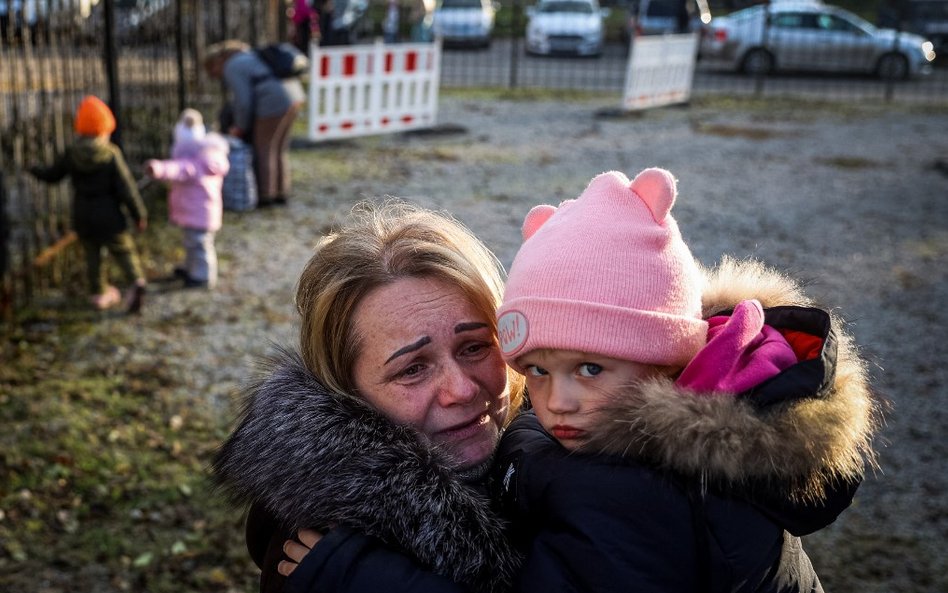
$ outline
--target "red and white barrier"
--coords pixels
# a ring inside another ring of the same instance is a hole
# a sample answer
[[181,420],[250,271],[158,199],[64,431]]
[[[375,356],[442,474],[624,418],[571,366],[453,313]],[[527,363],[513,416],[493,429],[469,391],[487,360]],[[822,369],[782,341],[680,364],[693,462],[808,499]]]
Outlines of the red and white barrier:
[[697,52],[697,34],[683,34],[681,35],[641,36],[634,38],[631,48],[624,90],[623,105],[624,110],[636,110],[665,105],[685,102],[690,99]]
[[380,41],[372,45],[322,48],[313,44],[310,54],[309,121],[309,140],[317,141],[391,132],[432,126],[436,121],[440,78],[441,42],[428,43],[384,44]]

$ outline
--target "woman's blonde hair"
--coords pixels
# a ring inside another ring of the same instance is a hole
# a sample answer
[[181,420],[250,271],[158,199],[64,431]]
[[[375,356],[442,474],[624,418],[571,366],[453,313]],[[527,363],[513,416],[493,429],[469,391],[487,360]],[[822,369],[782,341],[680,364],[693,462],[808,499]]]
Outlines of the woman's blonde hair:
[[[503,293],[504,269],[490,250],[461,223],[447,214],[432,211],[397,200],[389,200],[381,203],[363,202],[354,207],[347,223],[321,239],[299,278],[295,303],[301,318],[300,346],[304,364],[329,388],[341,394],[356,394],[352,371],[361,346],[353,328],[354,315],[360,301],[374,289],[402,278],[433,278],[457,287],[486,318],[493,321]],[[523,377],[508,368],[511,420],[523,402]]]
[[218,61],[223,62],[233,54],[251,49],[251,46],[245,42],[235,39],[228,39],[206,46],[203,61],[205,69]]

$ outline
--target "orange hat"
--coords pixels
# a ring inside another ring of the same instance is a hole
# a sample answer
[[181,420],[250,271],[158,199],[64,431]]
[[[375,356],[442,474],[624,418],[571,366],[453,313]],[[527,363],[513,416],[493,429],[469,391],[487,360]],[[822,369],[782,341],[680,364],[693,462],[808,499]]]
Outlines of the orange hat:
[[112,112],[105,103],[95,96],[90,95],[84,97],[78,108],[74,122],[75,131],[79,134],[87,136],[110,135],[116,128],[116,121]]

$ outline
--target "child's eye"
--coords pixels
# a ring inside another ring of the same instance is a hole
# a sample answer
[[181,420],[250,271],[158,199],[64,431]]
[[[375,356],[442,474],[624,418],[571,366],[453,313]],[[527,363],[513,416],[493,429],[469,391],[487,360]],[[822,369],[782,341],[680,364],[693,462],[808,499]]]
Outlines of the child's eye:
[[529,365],[525,367],[526,375],[527,376],[537,377],[547,375],[549,371],[547,371],[541,367],[534,365]]
[[580,376],[585,377],[593,377],[601,373],[603,369],[600,365],[593,363],[582,363],[579,367],[579,372]]

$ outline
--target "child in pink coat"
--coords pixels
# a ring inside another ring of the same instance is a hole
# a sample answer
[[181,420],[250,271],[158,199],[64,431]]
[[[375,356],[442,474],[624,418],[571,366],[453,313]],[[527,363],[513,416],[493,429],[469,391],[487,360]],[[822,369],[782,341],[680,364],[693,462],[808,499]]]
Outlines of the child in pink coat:
[[182,278],[187,288],[211,288],[217,283],[217,259],[214,241],[216,232],[221,228],[223,211],[222,190],[223,180],[229,169],[228,144],[221,135],[206,132],[201,114],[193,109],[185,109],[174,127],[174,143],[170,160],[148,160],[145,166],[146,173],[152,178],[171,182],[169,197],[169,217],[172,223],[182,228],[186,256],[184,265],[174,269],[175,275]]

